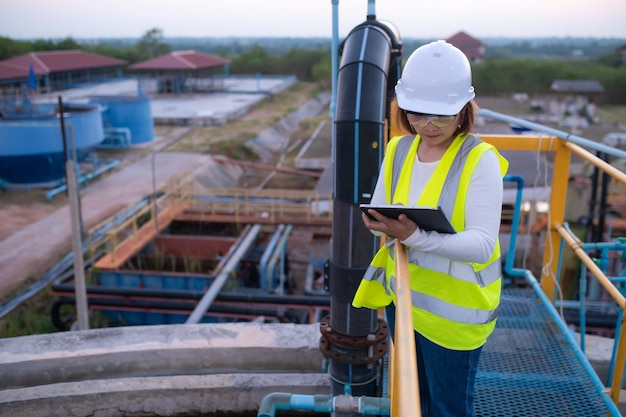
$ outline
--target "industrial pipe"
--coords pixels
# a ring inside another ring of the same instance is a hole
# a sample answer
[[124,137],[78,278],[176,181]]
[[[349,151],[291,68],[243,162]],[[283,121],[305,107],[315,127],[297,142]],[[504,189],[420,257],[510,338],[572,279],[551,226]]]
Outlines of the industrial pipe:
[[258,412],[257,417],[274,417],[277,410],[292,410],[310,411],[324,413],[356,413],[360,415],[371,415],[386,416],[390,415],[390,402],[388,398],[372,397],[355,397],[348,395],[341,395],[336,397],[332,397],[328,395],[303,395],[277,392],[266,395],[262,401]]
[[263,290],[270,288],[267,284],[268,279],[267,276],[267,265],[278,242],[280,238],[285,227],[285,224],[280,224],[277,229],[272,236],[265,250],[260,259],[259,265],[260,275],[260,288]]
[[341,46],[341,64],[338,72],[336,109],[333,121],[333,152],[334,168],[332,246],[332,254],[327,273],[331,298],[331,311],[329,321],[321,321],[322,338],[320,344],[323,354],[329,361],[329,371],[331,379],[331,393],[335,396],[345,394],[360,396],[376,396],[380,394],[379,362],[370,352],[380,350],[381,337],[386,337],[387,327],[374,310],[353,308],[351,303],[362,276],[379,246],[379,240],[363,225],[358,205],[370,201],[382,161],[384,147],[388,134],[388,109],[401,68],[401,41],[397,30],[392,25],[376,21],[371,2],[366,21],[353,29]]
[[194,310],[188,318],[185,323],[188,324],[198,323],[208,309],[215,298],[227,281],[231,272],[235,267],[245,253],[256,239],[261,229],[261,225],[253,225],[239,244],[232,252],[224,266]]

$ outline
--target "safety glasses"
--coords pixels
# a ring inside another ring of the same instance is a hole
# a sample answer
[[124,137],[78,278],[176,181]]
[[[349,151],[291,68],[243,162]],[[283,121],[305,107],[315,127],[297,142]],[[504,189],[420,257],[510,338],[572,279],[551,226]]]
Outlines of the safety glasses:
[[416,127],[423,128],[430,122],[436,127],[440,128],[449,126],[455,122],[456,115],[449,116],[433,115],[411,112],[406,111],[407,118],[411,126]]

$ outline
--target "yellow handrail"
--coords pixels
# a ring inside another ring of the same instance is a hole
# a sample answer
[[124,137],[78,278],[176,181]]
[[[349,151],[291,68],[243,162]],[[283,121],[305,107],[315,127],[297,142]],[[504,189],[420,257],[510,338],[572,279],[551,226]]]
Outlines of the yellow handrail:
[[[621,293],[596,264],[593,260],[584,250],[582,246],[584,244],[577,237],[573,235],[563,226],[557,223],[553,226],[559,233],[578,257],[585,265],[592,274],[611,296],[623,311],[626,307],[626,299]],[[626,334],[622,328],[619,332],[618,344],[616,348],[617,353],[613,367],[613,371],[610,389],[611,397],[615,404],[618,404],[621,389],[623,373],[626,362]],[[617,325],[621,328],[623,324],[624,318],[622,318],[622,322]]]
[[[301,219],[326,221],[330,222],[332,218],[332,195],[322,195],[310,190],[267,189],[253,190],[242,188],[213,188],[201,190],[194,186],[193,176],[185,175],[170,180],[162,190],[163,194],[129,218],[107,231],[104,237],[95,243],[93,237],[96,232],[106,225],[111,223],[117,214],[100,223],[88,231],[90,246],[88,250],[94,264],[93,256],[99,249],[105,254],[112,253],[136,233],[139,222],[143,223],[151,221],[158,217],[160,212],[167,211],[173,206],[184,203],[190,212],[205,214],[226,214],[233,215],[237,218],[244,216],[252,217],[264,213],[271,219],[281,215]],[[322,199],[329,202],[326,210],[320,210]],[[128,211],[129,206],[120,212]]]
[[[549,209],[549,220],[544,251],[543,265],[540,284],[545,295],[554,303],[555,300],[559,262],[555,261],[563,256],[560,246],[560,237],[568,243],[570,248],[578,258],[588,269],[622,310],[626,310],[626,300],[617,287],[608,279],[606,275],[593,261],[582,248],[582,242],[562,226],[564,222],[566,200],[570,175],[571,155],[575,154],[621,183],[626,185],[626,174],[577,144],[549,135],[540,135],[536,136],[528,135],[479,135],[483,140],[492,144],[500,150],[546,152],[554,152],[554,163],[552,169],[551,195]],[[626,334],[623,330],[623,320],[617,326],[616,332],[620,335],[614,352],[615,358],[612,371],[613,375],[610,388],[611,398],[615,404],[618,404],[626,360]]]
[[397,238],[395,242],[396,275],[397,281],[396,296],[395,330],[391,364],[391,385],[390,389],[391,405],[391,417],[421,416],[420,400],[418,382],[416,351],[412,318],[412,310],[411,293],[408,266],[408,259],[406,247]]

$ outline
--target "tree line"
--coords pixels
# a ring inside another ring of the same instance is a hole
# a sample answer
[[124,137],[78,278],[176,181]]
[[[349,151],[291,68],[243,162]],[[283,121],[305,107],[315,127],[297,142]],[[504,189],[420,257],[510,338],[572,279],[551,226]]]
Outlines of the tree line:
[[[473,66],[474,87],[483,96],[502,96],[517,92],[523,92],[533,95],[550,94],[550,86],[554,80],[596,80],[601,83],[605,90],[599,99],[606,104],[626,104],[626,64],[615,52],[592,58],[555,58],[511,57],[501,52]],[[331,65],[330,42],[316,41],[310,45],[288,48],[281,53],[253,42],[246,49],[238,45],[235,51],[222,44],[213,54],[230,60],[229,74],[293,74],[301,80],[320,83],[325,87],[330,87],[331,77]],[[181,41],[173,46],[165,41],[160,29],[155,28],[148,31],[135,43],[110,41],[93,44],[80,43],[70,37],[59,41],[46,40],[20,41],[0,36],[0,60],[30,52],[43,51],[77,49],[125,60],[131,65],[175,50],[192,49],[202,52],[209,48],[196,44],[187,49]],[[404,50],[411,51],[420,44],[403,45]]]

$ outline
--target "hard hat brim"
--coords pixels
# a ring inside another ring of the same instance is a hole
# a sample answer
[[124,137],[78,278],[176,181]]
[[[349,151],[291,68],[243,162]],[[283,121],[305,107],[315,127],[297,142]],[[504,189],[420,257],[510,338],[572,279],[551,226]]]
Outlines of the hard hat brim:
[[475,93],[472,87],[467,93],[465,97],[459,97],[451,103],[445,103],[420,99],[416,97],[409,97],[402,88],[396,87],[396,93],[398,105],[402,110],[420,113],[446,116],[451,115],[456,115],[462,110],[464,106],[475,98]]

